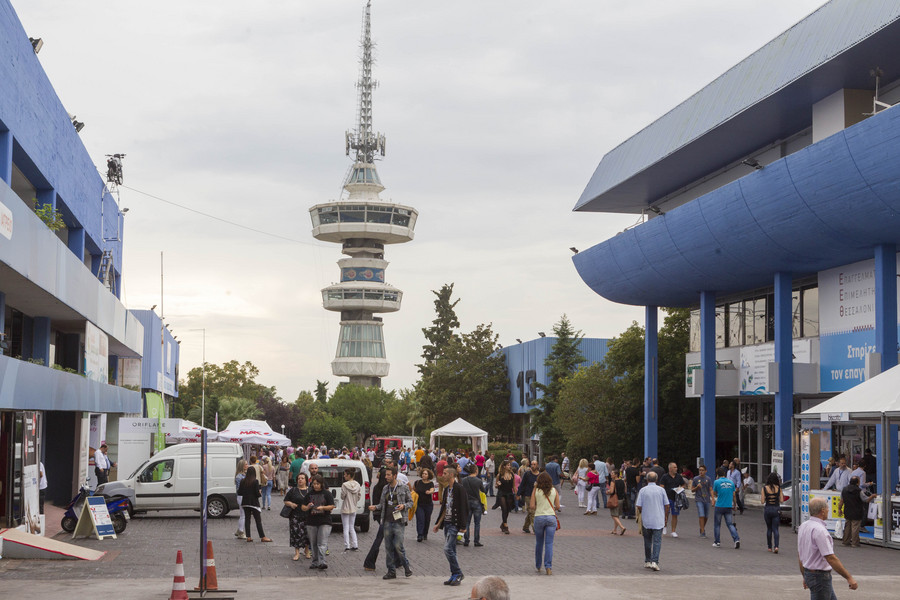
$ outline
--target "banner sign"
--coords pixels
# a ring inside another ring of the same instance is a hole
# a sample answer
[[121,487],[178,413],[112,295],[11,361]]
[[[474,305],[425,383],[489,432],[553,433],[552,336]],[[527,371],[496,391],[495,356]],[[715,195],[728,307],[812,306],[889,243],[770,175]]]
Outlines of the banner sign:
[[109,383],[108,378],[108,336],[100,329],[87,320],[85,334],[85,378],[102,383]]
[[[740,395],[760,395],[774,393],[769,390],[768,371],[769,363],[775,362],[775,351],[774,342],[750,346],[744,346],[740,348]],[[794,339],[792,343],[792,351],[795,363],[811,363],[811,339]]]
[[800,471],[799,492],[800,522],[803,523],[809,519],[810,472],[811,446],[810,433],[806,431],[801,433],[800,442]]
[[784,482],[784,450],[773,450],[771,452],[771,471],[778,474],[779,478]]
[[157,433],[160,426],[163,433],[178,433],[181,429],[182,423],[182,419],[171,419],[167,418],[163,419],[153,418],[133,418],[121,417],[119,421],[119,431],[129,433],[136,432]]
[[114,527],[107,507],[105,498],[101,496],[89,496],[83,506],[75,530],[73,533],[73,539],[80,536],[87,536],[94,535],[99,541],[108,537],[117,539]]
[[846,391],[865,380],[865,354],[875,352],[875,268],[874,259],[823,271],[818,274],[819,290],[820,366],[821,391],[826,392]]

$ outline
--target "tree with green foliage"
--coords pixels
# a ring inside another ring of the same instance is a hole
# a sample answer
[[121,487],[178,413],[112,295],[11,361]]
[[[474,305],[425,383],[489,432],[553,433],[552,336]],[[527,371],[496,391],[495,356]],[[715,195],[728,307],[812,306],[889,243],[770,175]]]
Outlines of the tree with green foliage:
[[234,421],[249,419],[258,419],[262,416],[262,412],[257,405],[255,401],[247,398],[233,397],[224,397],[219,400],[218,412],[220,429],[226,428],[228,424]]
[[417,396],[429,427],[439,426],[460,417],[484,429],[494,436],[509,434],[511,427],[508,411],[509,395],[507,373],[504,356],[498,349],[498,337],[489,325],[477,325],[472,332],[454,336],[449,341],[440,357],[419,367],[423,375],[417,385]]
[[316,384],[315,397],[315,401],[323,405],[327,402],[328,396],[328,382],[319,380],[317,380]]
[[[205,422],[200,425],[211,428],[215,427],[215,416],[220,399],[227,397],[234,397],[255,400],[266,393],[269,388],[256,382],[259,371],[251,362],[247,361],[242,364],[235,360],[231,360],[220,366],[206,363],[206,401]],[[203,369],[198,366],[189,371],[186,380],[181,380],[179,388],[179,397],[173,400],[172,415],[192,416],[196,416],[198,424],[203,391]],[[220,412],[220,427],[223,420]]]
[[366,387],[355,384],[346,384],[338,387],[332,395],[327,404],[328,413],[343,420],[356,438],[356,444],[362,446],[366,438],[376,433],[382,425],[385,408],[394,398],[393,393],[374,387]]
[[325,413],[314,416],[306,421],[300,440],[303,445],[316,444],[324,444],[331,448],[339,448],[353,444],[354,436],[344,419]]
[[428,365],[443,356],[450,342],[457,337],[456,331],[461,326],[454,310],[460,299],[452,300],[454,283],[443,285],[439,291],[431,290],[435,296],[434,305],[436,315],[431,327],[421,329],[428,343],[423,346],[423,352],[422,356],[425,362],[417,366],[421,374]]
[[[589,456],[593,453],[614,457],[615,461],[643,454],[644,329],[635,322],[626,331],[610,342],[608,352],[603,362],[581,370],[564,382],[560,391],[555,422],[569,442],[568,449],[572,456]],[[667,315],[659,332],[659,455],[661,461],[689,462],[699,451],[699,402],[695,399],[686,399],[684,392],[684,358],[688,345],[689,309],[666,309]]]
[[560,390],[566,378],[570,377],[585,360],[579,347],[584,335],[581,331],[575,331],[565,313],[554,326],[553,331],[556,340],[544,362],[547,369],[548,384],[535,383],[535,388],[543,393],[537,400],[538,407],[530,411],[533,432],[540,433],[542,450],[547,455],[560,452],[565,449],[566,441],[565,437],[556,424],[555,416]]

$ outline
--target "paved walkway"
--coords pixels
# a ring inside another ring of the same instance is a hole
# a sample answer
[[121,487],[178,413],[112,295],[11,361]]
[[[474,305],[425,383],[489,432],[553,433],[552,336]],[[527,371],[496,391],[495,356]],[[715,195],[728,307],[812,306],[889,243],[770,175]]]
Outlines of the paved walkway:
[[[482,522],[482,548],[459,547],[459,560],[469,585],[482,575],[500,575],[509,580],[516,598],[547,598],[547,594],[571,591],[586,597],[620,598],[663,597],[696,597],[696,585],[706,590],[705,597],[715,598],[714,589],[730,589],[728,598],[759,598],[760,593],[771,592],[781,599],[808,598],[802,590],[797,566],[796,534],[783,526],[780,555],[767,553],[762,510],[751,509],[736,519],[742,539],[742,549],[734,550],[728,540],[718,549],[711,547],[712,525],[708,526],[709,539],[699,539],[695,507],[680,516],[677,539],[667,536],[663,542],[659,574],[644,570],[642,539],[634,532],[634,521],[625,521],[629,529],[625,536],[610,536],[611,520],[605,510],[598,516],[585,516],[568,490],[555,545],[553,577],[534,573],[534,537],[521,531],[524,513],[509,516],[510,536],[499,532],[500,510],[488,511]],[[413,578],[384,582],[384,552],[380,554],[377,573],[363,571],[362,561],[376,530],[359,535],[361,552],[343,553],[341,531],[336,527],[330,538],[331,553],[328,571],[309,571],[307,560],[291,561],[286,520],[279,517],[280,499],[273,499],[276,507],[263,513],[264,528],[274,544],[247,543],[235,539],[236,515],[209,521],[209,537],[213,542],[220,583],[241,589],[240,597],[257,597],[269,591],[280,596],[301,584],[306,592],[317,590],[333,598],[410,598],[424,595],[430,598],[464,598],[471,588],[450,589],[440,584],[449,574],[439,534],[432,534],[426,542],[417,543],[412,525],[406,532],[406,546],[414,573]],[[199,567],[199,513],[173,512],[136,516],[117,540],[78,539],[77,545],[108,551],[100,562],[0,560],[1,597],[64,598],[83,593],[124,599],[169,597],[177,549],[183,550],[188,584],[197,584]],[[839,548],[838,555],[860,582],[860,598],[900,598],[900,552],[877,547]],[[839,580],[838,597],[851,597]],[[60,532],[55,539],[69,540],[69,536]],[[598,591],[584,596],[585,590]]]

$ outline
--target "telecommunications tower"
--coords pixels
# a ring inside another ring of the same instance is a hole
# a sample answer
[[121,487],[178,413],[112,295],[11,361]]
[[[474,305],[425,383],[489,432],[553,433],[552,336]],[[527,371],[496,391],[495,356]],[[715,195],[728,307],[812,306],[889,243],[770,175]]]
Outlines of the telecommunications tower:
[[340,282],[322,289],[324,309],[341,313],[339,340],[331,369],[335,376],[348,377],[350,383],[380,387],[381,378],[388,375],[390,366],[386,357],[383,334],[383,320],[375,314],[400,310],[402,292],[385,282],[385,271],[388,263],[384,258],[384,245],[411,242],[418,213],[414,208],[381,200],[379,195],[384,189],[374,163],[376,157],[385,155],[385,136],[372,130],[372,94],[377,83],[372,77],[372,50],[370,8],[370,0],[365,7],[361,40],[362,57],[358,82],[358,116],[356,129],[345,133],[346,154],[355,160],[343,184],[344,195],[338,200],[316,205],[310,209],[314,237],[318,240],[342,244],[342,253],[348,256],[339,260]]

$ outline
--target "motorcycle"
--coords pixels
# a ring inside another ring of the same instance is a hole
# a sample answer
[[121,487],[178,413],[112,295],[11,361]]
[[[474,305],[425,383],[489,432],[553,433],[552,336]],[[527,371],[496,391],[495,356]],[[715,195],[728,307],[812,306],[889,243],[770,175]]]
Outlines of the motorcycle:
[[[81,510],[83,504],[86,498],[93,495],[93,489],[92,491],[86,481],[85,484],[80,487],[79,492],[66,506],[66,511],[61,521],[61,525],[63,530],[70,533],[75,530]],[[129,503],[128,498],[119,498],[111,500],[106,499],[107,508],[116,534],[121,534],[126,528],[129,515],[128,511]]]

